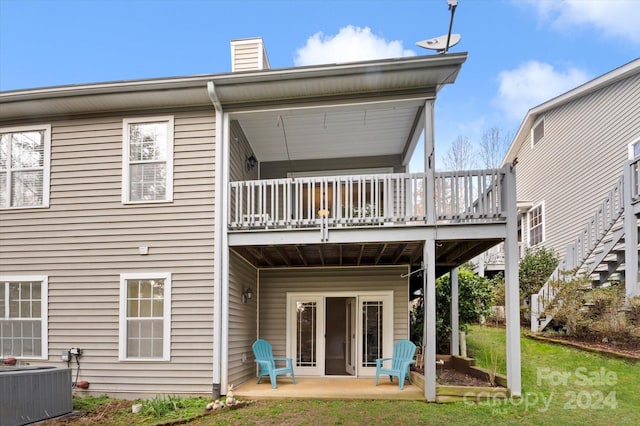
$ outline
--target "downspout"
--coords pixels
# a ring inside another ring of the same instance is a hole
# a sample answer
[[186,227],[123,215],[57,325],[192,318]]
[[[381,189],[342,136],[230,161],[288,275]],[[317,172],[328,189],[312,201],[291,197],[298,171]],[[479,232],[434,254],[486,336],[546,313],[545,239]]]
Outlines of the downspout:
[[226,355],[223,360],[223,335],[222,316],[223,305],[222,301],[224,282],[224,265],[223,258],[228,257],[224,255],[226,229],[222,206],[226,206],[225,199],[225,182],[223,170],[225,161],[224,136],[224,127],[222,123],[224,115],[222,106],[217,96],[214,83],[210,81],[207,84],[207,92],[215,110],[216,123],[215,144],[215,185],[214,246],[214,280],[213,295],[214,299],[213,328],[213,368],[212,393],[213,399],[217,399],[221,393],[223,382],[222,374],[224,361],[226,365]]

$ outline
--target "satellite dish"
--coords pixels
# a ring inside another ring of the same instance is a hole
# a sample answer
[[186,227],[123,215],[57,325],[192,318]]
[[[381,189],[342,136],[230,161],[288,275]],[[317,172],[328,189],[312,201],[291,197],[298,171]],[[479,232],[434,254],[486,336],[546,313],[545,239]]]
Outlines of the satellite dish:
[[[446,34],[441,36],[417,42],[416,45],[423,48],[433,50],[440,52],[445,52],[449,48],[456,45],[461,39],[461,34],[454,34],[448,35]],[[449,43],[447,47],[447,40],[449,37]]]

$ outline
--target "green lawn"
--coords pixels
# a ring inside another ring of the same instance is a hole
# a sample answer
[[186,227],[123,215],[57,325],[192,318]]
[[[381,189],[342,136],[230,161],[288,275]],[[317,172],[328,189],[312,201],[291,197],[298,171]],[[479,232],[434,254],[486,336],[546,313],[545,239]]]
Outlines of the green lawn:
[[[281,401],[258,402],[240,409],[218,413],[191,421],[188,425],[321,425],[330,424],[353,425],[389,424],[404,425],[521,425],[640,425],[640,364],[606,357],[566,347],[522,338],[522,366],[523,394],[521,399],[498,399],[477,403],[467,402],[443,404],[430,404],[421,402],[389,401]],[[475,356],[480,366],[505,373],[505,329],[477,326],[472,328],[467,337],[468,351]],[[107,424],[154,424],[152,419],[134,418],[131,413]]]

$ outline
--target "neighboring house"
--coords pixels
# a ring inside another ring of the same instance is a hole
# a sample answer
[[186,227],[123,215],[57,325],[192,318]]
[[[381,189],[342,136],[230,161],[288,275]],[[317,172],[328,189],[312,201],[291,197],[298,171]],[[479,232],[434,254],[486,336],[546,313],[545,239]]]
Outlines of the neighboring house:
[[[133,396],[159,394],[216,394],[257,376],[250,346],[258,336],[272,342],[275,354],[294,357],[296,375],[372,377],[377,357],[390,356],[393,341],[409,337],[410,268],[425,264],[426,320],[426,399],[435,401],[435,277],[451,270],[503,240],[513,274],[507,274],[507,291],[512,302],[507,310],[508,377],[511,393],[520,394],[520,358],[517,292],[517,235],[514,173],[510,165],[495,171],[434,173],[433,106],[440,87],[454,82],[467,54],[461,53],[271,70],[260,38],[232,41],[232,73],[0,92],[0,356],[15,356],[21,363],[65,365],[59,355],[70,348],[82,348],[80,378],[91,383],[88,392]],[[408,162],[421,135],[425,142],[425,173],[407,174]]]
[[[517,188],[518,205],[522,215],[521,227],[522,243],[527,247],[544,247],[554,249],[562,260],[559,269],[568,270],[579,267],[582,272],[592,276],[595,287],[613,279],[624,280],[628,297],[640,294],[638,286],[638,243],[637,239],[638,189],[638,157],[640,150],[640,58],[626,64],[530,110],[524,119],[505,158],[504,163],[515,163],[518,175]],[[554,298],[546,285],[540,293],[540,309],[544,308],[544,301]],[[532,325],[534,329],[547,325],[534,319]]]

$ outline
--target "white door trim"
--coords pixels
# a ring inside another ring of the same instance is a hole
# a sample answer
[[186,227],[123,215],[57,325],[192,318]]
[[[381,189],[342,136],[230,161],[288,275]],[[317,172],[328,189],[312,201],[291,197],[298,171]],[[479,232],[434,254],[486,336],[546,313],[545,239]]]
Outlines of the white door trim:
[[[362,301],[382,300],[384,308],[383,313],[383,357],[392,357],[395,327],[393,321],[394,293],[392,289],[385,291],[345,291],[323,292],[286,292],[286,356],[293,358],[294,370],[296,375],[325,376],[325,332],[326,314],[325,310],[326,298],[337,297],[356,297],[357,308],[356,325],[356,356],[357,363],[354,377],[373,377],[375,373],[375,367],[362,367],[362,317],[363,313]],[[294,334],[295,326],[295,310],[294,305],[301,297],[309,301],[322,301],[318,305],[318,319],[316,332],[319,337],[317,344],[317,366],[313,368],[301,367],[295,367],[296,361],[295,338]]]

